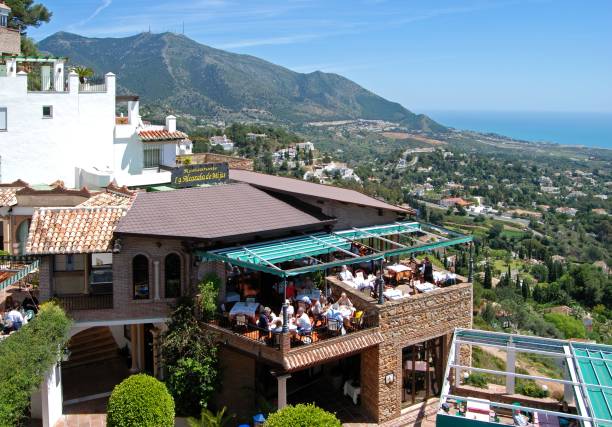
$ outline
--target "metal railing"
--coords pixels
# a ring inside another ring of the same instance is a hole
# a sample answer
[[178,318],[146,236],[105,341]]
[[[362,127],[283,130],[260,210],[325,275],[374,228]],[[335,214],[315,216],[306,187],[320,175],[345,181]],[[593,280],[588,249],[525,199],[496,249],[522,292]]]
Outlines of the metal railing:
[[83,295],[68,295],[55,297],[56,299],[63,308],[67,311],[87,310],[108,309],[113,309],[113,295],[109,294],[97,295],[85,294]]
[[[328,339],[348,335],[355,332],[379,326],[378,315],[363,315],[358,318],[353,318],[347,321],[323,318],[316,319],[310,332],[302,334],[294,330],[289,332],[291,335],[290,348],[321,342]],[[239,316],[233,319],[227,316],[219,315],[212,320],[207,323],[209,323],[227,330],[232,333],[261,343],[274,348],[280,349],[281,332],[273,331],[261,328],[252,322],[247,318],[245,319]]]
[[88,78],[83,82],[79,82],[79,93],[101,93],[106,92],[106,82],[104,76],[97,76]]
[[37,271],[39,266],[39,259],[31,256],[0,256],[0,290],[4,289],[12,285],[17,283],[31,274]]

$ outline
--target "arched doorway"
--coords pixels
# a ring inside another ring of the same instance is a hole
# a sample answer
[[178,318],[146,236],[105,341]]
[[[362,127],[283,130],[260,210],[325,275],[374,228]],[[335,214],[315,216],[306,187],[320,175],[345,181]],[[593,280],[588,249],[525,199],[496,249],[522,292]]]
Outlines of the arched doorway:
[[20,224],[17,229],[16,238],[18,245],[18,255],[24,255],[25,253],[26,246],[29,230],[31,220],[25,218]]

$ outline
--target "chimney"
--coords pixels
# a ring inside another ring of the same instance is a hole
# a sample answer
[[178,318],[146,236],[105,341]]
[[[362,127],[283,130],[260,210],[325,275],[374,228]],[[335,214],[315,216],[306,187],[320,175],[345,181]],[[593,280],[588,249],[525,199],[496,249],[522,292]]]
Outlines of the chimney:
[[176,130],[176,117],[172,115],[166,117],[166,124],[165,126],[167,131],[171,132],[175,132]]

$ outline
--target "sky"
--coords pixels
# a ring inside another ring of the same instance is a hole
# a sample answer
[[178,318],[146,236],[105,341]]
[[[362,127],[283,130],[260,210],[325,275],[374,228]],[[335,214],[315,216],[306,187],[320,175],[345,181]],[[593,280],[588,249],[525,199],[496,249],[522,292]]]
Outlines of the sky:
[[299,72],[326,71],[340,74],[386,98],[395,101],[416,112],[443,110],[468,111],[527,111],[612,112],[612,0],[574,1],[552,0],[182,0],[42,0],[53,13],[52,21],[28,32],[37,41],[60,30],[93,37],[123,37],[144,31],[181,33],[201,43],[218,48],[256,56]]

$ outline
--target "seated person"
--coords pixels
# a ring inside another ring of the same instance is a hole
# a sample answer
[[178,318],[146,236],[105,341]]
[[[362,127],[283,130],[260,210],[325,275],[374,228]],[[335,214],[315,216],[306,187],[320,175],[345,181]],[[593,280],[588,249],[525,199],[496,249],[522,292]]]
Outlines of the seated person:
[[23,316],[19,310],[19,303],[15,301],[13,304],[13,308],[6,316],[6,320],[11,324],[10,331],[16,331],[20,329],[24,323],[24,319]]
[[513,418],[514,424],[515,426],[524,427],[528,425],[529,423],[528,418],[524,415],[519,410],[515,410],[513,413]]
[[[562,417],[558,417],[558,420],[560,427],[574,427],[577,425],[577,421],[575,419],[571,418]],[[568,403],[564,400],[561,404],[560,412],[568,414],[572,413],[571,412]]]
[[272,323],[270,331],[277,333],[280,333],[282,330],[283,322],[281,318],[275,318]]
[[312,329],[312,326],[310,322],[310,319],[301,306],[298,310],[296,318],[297,332],[300,335],[305,335],[310,333]]
[[308,311],[312,303],[309,297],[305,295],[298,300],[298,307],[304,308],[304,311]]
[[338,305],[341,306],[343,305],[349,307],[353,307],[351,300],[350,300],[345,292],[342,292],[340,297],[337,302]]
[[321,295],[320,300],[317,300],[311,305],[310,310],[311,313],[315,319],[319,319],[322,315],[324,311],[325,311],[323,307],[327,303],[326,298],[327,297]]
[[270,328],[270,323],[272,320],[271,314],[271,310],[269,307],[265,307],[260,313],[259,318],[257,325],[260,329],[267,330]]
[[430,283],[434,283],[433,272],[433,266],[431,262],[428,257],[425,257],[423,264],[423,271],[424,281]]
[[354,277],[352,273],[345,264],[342,267],[342,271],[341,271],[339,276],[342,281],[347,281],[351,282],[354,281]]
[[[286,305],[287,303],[287,310],[288,318],[292,318],[294,315],[295,310],[289,299],[288,298],[285,302]],[[282,311],[281,312],[282,314]]]
[[22,306],[24,310],[32,310],[35,314],[38,313],[38,307],[39,303],[37,298],[36,297],[32,295],[33,296],[26,296],[22,303]]

